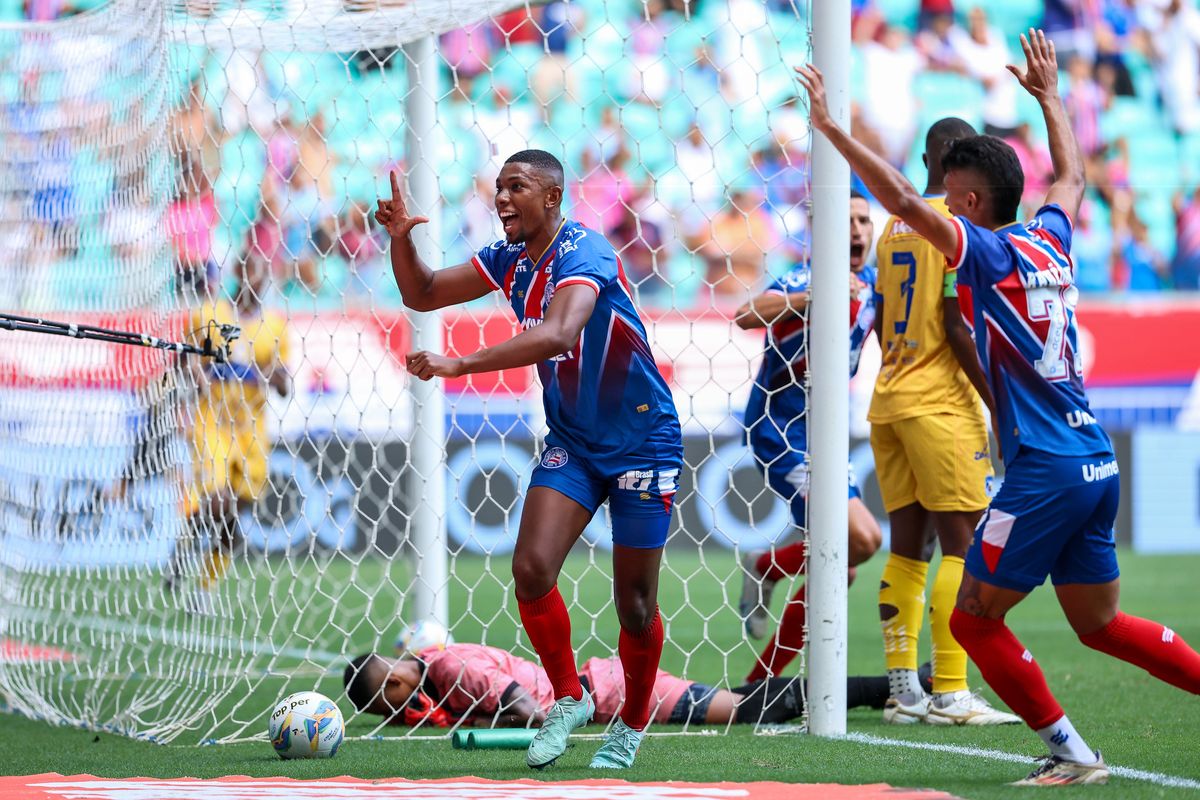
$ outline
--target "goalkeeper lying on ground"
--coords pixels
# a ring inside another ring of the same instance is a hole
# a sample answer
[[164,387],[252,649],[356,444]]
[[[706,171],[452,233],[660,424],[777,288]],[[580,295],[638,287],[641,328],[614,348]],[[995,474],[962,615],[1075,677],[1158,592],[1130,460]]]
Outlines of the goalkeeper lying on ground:
[[[468,724],[514,727],[540,726],[555,697],[546,672],[535,663],[498,648],[475,644],[453,644],[420,650],[413,659],[398,659],[370,653],[357,657],[346,667],[343,677],[348,697],[357,710],[386,717],[391,724],[414,726],[422,723],[447,727],[465,719]],[[652,721],[679,724],[778,723],[797,718],[804,712],[802,682],[788,678],[772,678],[725,690],[685,680],[660,670],[653,685]],[[584,663],[579,677],[596,702],[595,722],[608,723],[619,713],[624,700],[624,680],[620,659],[593,658]],[[847,705],[882,709],[889,695],[887,676],[847,678]],[[927,684],[929,677],[926,664],[920,675]]]

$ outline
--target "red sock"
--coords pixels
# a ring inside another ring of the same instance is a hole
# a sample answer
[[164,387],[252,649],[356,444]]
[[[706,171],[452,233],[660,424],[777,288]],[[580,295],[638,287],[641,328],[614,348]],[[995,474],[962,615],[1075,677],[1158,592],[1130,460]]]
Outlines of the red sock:
[[1200,655],[1188,645],[1181,636],[1160,623],[1120,613],[1101,630],[1078,637],[1085,645],[1140,667],[1162,681],[1194,694],[1200,694]]
[[1059,720],[1065,714],[1047,686],[1044,675],[1032,657],[1003,621],[970,615],[956,608],[950,618],[951,633],[978,667],[985,680],[1003,701],[1035,731],[1042,729]]
[[780,549],[764,552],[755,563],[755,568],[765,580],[778,581],[790,576],[804,574],[806,563],[806,543],[798,542]]
[[527,602],[517,599],[521,621],[533,647],[538,654],[551,683],[556,699],[567,697],[577,700],[582,698],[583,692],[575,662],[575,658],[571,643],[570,622],[569,613],[556,585],[552,590],[539,599]]
[[663,646],[664,636],[661,617],[656,606],[654,617],[646,628],[637,633],[630,633],[623,628],[619,634],[618,651],[625,677],[625,701],[620,717],[631,729],[643,731],[649,723],[654,686],[658,671]]
[[766,647],[752,670],[745,680],[749,683],[767,678],[769,674],[776,676],[796,657],[804,645],[804,629],[806,621],[806,584],[802,584],[793,597],[785,606],[778,630]]

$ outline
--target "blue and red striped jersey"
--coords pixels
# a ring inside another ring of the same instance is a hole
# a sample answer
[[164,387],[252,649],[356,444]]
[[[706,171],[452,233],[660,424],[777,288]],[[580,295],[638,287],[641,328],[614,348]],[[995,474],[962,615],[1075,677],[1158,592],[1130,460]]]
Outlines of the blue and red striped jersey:
[[[769,326],[765,331],[763,358],[748,399],[745,414],[745,424],[749,429],[768,417],[779,431],[783,431],[794,425],[805,425],[806,396],[804,377],[807,366],[807,350],[806,321],[801,317],[789,317]],[[868,266],[856,275],[863,286],[859,295],[850,301],[850,378],[856,373],[864,344],[872,329],[875,317],[874,286],[875,268]],[[764,293],[786,294],[808,292],[811,284],[811,270],[807,263],[797,265],[767,288]]]
[[947,262],[947,270],[958,269],[957,281],[972,291],[975,343],[998,409],[999,437],[1006,461],[1012,461],[1021,446],[1051,453],[1080,456],[1113,452],[1111,442],[1092,414],[1085,393],[1075,316],[1078,291],[1074,284],[1074,265],[1070,255],[1073,222],[1059,205],[1047,205],[1025,224],[1015,222],[994,231],[977,226],[961,216],[952,219],[959,236],[956,256]]
[[471,262],[489,284],[506,295],[524,331],[541,323],[556,290],[572,285],[585,285],[597,293],[596,305],[578,341],[569,351],[538,364],[548,428],[565,448],[591,460],[594,467],[603,470],[603,460],[656,446],[681,448],[681,429],[671,393],[655,362],[645,328],[639,316],[618,254],[602,235],[578,223],[565,220],[547,250],[536,265],[523,244],[498,241],[478,252]]

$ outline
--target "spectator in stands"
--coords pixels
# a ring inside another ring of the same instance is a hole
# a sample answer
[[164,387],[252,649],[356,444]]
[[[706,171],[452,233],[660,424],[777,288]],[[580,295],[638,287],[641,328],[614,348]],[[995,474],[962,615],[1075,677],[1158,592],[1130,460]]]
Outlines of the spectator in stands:
[[1180,0],[1170,0],[1152,24],[1150,39],[1154,45],[1163,102],[1176,132],[1184,134],[1200,131],[1200,12],[1193,3]]
[[605,160],[601,162],[590,148],[583,152],[580,178],[571,184],[572,218],[589,228],[608,235],[622,219],[633,193],[633,187],[624,169],[629,154],[623,143],[618,140],[616,150]]
[[1018,124],[1017,101],[1017,88],[1006,67],[1012,61],[1009,49],[1002,34],[989,24],[987,13],[982,6],[976,6],[968,13],[968,30],[956,27],[950,33],[950,43],[959,61],[965,66],[966,74],[980,81],[986,93],[982,110],[985,133],[1003,138],[1013,135]]
[[1131,202],[1125,202],[1122,207],[1113,209],[1113,289],[1135,292],[1156,292],[1168,285],[1170,278],[1170,272],[1166,259],[1158,252],[1150,241],[1148,227],[1133,210]]
[[731,188],[728,204],[712,218],[710,225],[711,237],[700,245],[699,253],[705,262],[705,282],[711,287],[713,300],[721,305],[739,305],[760,289],[765,275],[765,254],[774,249],[776,239],[771,219],[760,196],[745,187]]
[[208,177],[195,159],[184,158],[181,168],[181,176],[177,182],[177,191],[167,210],[167,232],[173,246],[176,268],[176,286],[182,297],[190,301],[209,299],[204,296],[205,287],[211,285],[219,271],[212,257],[212,237],[217,218],[216,203]]
[[941,13],[930,17],[915,38],[915,45],[926,60],[926,70],[943,71],[964,74],[968,71],[968,67],[956,49],[954,40],[963,33],[962,29],[958,26],[952,13]]
[[1172,200],[1176,219],[1176,252],[1171,268],[1172,280],[1175,288],[1194,291],[1200,288],[1200,185],[1194,191],[1190,199],[1185,201],[1183,194],[1178,192]]
[[1111,262],[1113,243],[1111,223],[1099,224],[1099,206],[1091,197],[1085,196],[1075,222],[1071,251],[1075,266],[1075,284],[1082,292],[1105,292],[1113,289]]
[[1024,191],[1022,197],[1022,214],[1028,212],[1027,216],[1031,217],[1042,202],[1054,176],[1050,153],[1045,143],[1035,138],[1028,122],[1020,123],[1012,135],[1003,139],[1015,150],[1025,176]]
[[916,75],[924,66],[924,60],[909,41],[903,30],[893,26],[885,27],[879,42],[868,42],[862,46],[862,55],[866,86],[862,107],[863,119],[878,135],[883,147],[883,155],[893,166],[902,167],[907,160],[917,126],[917,107],[913,100],[913,82]]
[[1101,112],[1109,107],[1110,99],[1105,91],[1094,78],[1092,64],[1080,55],[1074,55],[1068,63],[1069,83],[1063,98],[1066,109],[1081,150],[1085,158],[1103,149],[1104,143],[1100,126]]
[[936,29],[941,26],[945,26],[947,17],[952,26],[955,14],[955,5],[954,0],[920,0],[918,14],[918,31],[924,32]]
[[608,234],[621,259],[626,278],[636,289],[639,306],[659,306],[669,304],[671,286],[666,274],[667,256],[662,226],[649,214],[643,213],[653,202],[653,186],[648,184],[638,188],[629,199],[628,204],[622,206],[622,213],[616,224]]
[[1095,61],[1096,49],[1093,31],[1099,22],[1095,0],[1045,0],[1043,18],[1040,27],[1055,46],[1059,64],[1067,63],[1075,55],[1082,56],[1089,64]]

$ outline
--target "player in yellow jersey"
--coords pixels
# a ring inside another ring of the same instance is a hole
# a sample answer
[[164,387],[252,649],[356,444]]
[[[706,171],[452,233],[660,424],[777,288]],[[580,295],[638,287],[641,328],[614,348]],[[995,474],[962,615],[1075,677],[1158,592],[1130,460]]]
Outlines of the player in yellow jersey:
[[[882,349],[882,361],[868,416],[879,484],[891,527],[891,551],[881,579],[879,606],[891,695],[884,712],[885,723],[979,724],[1019,723],[1019,717],[996,710],[967,687],[967,655],[950,634],[949,622],[961,581],[965,557],[975,525],[989,501],[987,486],[993,475],[987,433],[979,394],[972,384],[986,388],[969,330],[962,317],[953,281],[946,282],[945,257],[898,218],[891,217],[877,244],[876,330]],[[932,125],[927,135],[924,160],[928,169],[927,202],[947,217],[940,157],[954,139],[976,135],[972,127],[960,118],[945,118]],[[933,650],[933,695],[927,695],[918,679],[917,641],[922,624],[927,574],[932,547],[927,531],[933,526],[944,555],[930,594],[930,615]]]
[[[250,247],[237,263],[238,286],[232,303],[224,299],[207,302],[193,318],[193,338],[199,343],[211,336],[214,347],[229,346],[226,362],[210,362],[199,377],[199,395],[192,423],[194,482],[186,496],[188,525],[193,533],[207,529],[211,547],[204,555],[195,593],[189,607],[199,613],[213,613],[211,590],[229,568],[232,553],[240,539],[238,514],[256,502],[267,485],[270,444],[265,422],[269,390],[287,395],[291,388],[286,365],[289,355],[288,330],[283,316],[262,307],[270,278],[267,264]],[[166,585],[173,590],[180,579],[180,555],[177,551]],[[230,342],[223,341],[218,326],[231,325],[240,328],[240,336]]]

